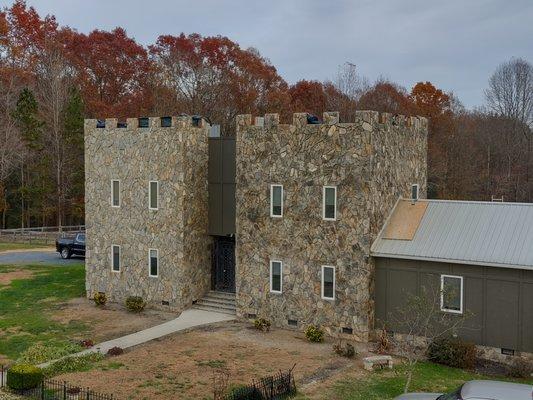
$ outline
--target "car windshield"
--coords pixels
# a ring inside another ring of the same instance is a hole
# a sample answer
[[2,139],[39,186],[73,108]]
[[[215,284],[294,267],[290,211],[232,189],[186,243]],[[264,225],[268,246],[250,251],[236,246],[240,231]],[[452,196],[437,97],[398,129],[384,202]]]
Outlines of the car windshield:
[[85,234],[78,234],[77,240],[81,242],[85,242]]
[[461,393],[462,386],[460,387],[454,391],[448,394],[444,394],[438,397],[437,400],[462,400]]

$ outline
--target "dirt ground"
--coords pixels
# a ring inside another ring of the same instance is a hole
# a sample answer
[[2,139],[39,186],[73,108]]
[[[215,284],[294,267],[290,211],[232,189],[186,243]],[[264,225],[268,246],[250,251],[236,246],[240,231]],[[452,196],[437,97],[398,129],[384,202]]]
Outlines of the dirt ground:
[[[309,343],[301,333],[279,330],[263,333],[251,328],[249,324],[241,322],[230,322],[174,335],[134,348],[119,356],[107,359],[92,371],[59,376],[57,379],[105,393],[111,392],[120,399],[211,399],[213,391],[213,381],[216,371],[224,370],[228,372],[230,385],[250,384],[253,380],[293,367],[296,363],[294,371],[298,386],[311,396],[322,384],[324,380],[353,369],[361,371],[360,357],[352,360],[338,356],[332,351],[332,340],[319,344]],[[367,354],[363,344],[357,346],[362,355]]]
[[8,286],[13,280],[20,279],[26,279],[30,278],[33,274],[33,272],[29,270],[12,270],[14,271],[6,272],[2,272],[0,275],[0,286]]
[[116,304],[109,304],[102,308],[95,307],[93,302],[85,298],[76,298],[60,306],[58,310],[53,313],[52,319],[59,322],[66,324],[73,322],[81,322],[91,327],[92,335],[88,338],[78,338],[81,339],[91,339],[96,343],[112,339],[157,325],[169,320],[176,318],[178,314],[153,310],[147,310],[140,314],[129,313],[123,306]]

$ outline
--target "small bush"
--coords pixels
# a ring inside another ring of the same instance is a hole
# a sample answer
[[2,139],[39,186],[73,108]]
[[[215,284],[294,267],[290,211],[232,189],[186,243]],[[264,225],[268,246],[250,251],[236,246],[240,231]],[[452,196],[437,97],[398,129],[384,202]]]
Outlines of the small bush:
[[29,364],[40,364],[47,361],[59,359],[59,358],[84,350],[81,345],[73,343],[44,343],[37,343],[31,346],[22,353],[18,361]]
[[376,352],[379,354],[384,354],[390,352],[391,348],[390,337],[389,339],[389,334],[385,328],[384,328],[380,330],[380,335],[379,335],[376,347]]
[[353,358],[356,354],[355,348],[352,344],[348,343],[344,344],[340,341],[333,345],[333,349],[335,353],[341,356],[349,358]]
[[268,332],[269,331],[271,326],[271,322],[270,321],[263,318],[257,318],[259,319],[255,319],[253,323],[255,328],[255,329],[260,330],[264,332]]
[[7,379],[6,383],[9,388],[15,390],[20,390],[31,389],[37,387],[42,382],[43,378],[43,373],[41,369],[33,365],[29,364],[18,364],[8,369],[7,374]]
[[111,348],[107,351],[107,355],[113,356],[117,356],[123,354],[124,352],[124,350],[120,347],[116,347],[118,346]]
[[80,346],[84,348],[89,348],[94,346],[94,342],[90,339],[84,339],[79,342]]
[[105,306],[105,305],[107,302],[107,297],[105,293],[99,292],[97,293],[95,293],[93,297],[93,300],[96,306]]
[[508,376],[515,378],[530,378],[533,373],[533,362],[520,358],[518,358],[509,366],[508,371]]
[[433,341],[428,348],[427,354],[430,361],[452,367],[466,369],[470,369],[474,368],[477,357],[477,351],[475,346],[473,343],[464,341],[458,338],[448,337],[444,338],[440,338]]
[[306,328],[305,332],[304,332],[307,339],[312,342],[318,343],[323,341],[324,337],[324,332],[319,327],[312,325],[311,325]]
[[135,312],[138,313],[143,311],[146,305],[146,304],[142,298],[143,297],[135,296],[131,296],[126,299],[125,304],[126,308],[131,312]]

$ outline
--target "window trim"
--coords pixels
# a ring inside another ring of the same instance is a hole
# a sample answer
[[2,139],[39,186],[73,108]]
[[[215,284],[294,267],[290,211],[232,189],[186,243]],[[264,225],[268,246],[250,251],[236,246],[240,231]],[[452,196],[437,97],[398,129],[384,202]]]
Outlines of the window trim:
[[[120,208],[121,206],[121,183],[120,179],[111,179],[111,207],[116,208]],[[115,205],[114,202],[114,182],[118,182],[118,205]]]
[[[336,291],[336,267],[331,265],[322,265],[321,268],[321,298],[324,300],[334,301],[336,297],[335,295]],[[326,297],[324,294],[324,269],[329,268],[333,269],[333,297]]]
[[[283,216],[284,202],[284,190],[283,185],[279,184],[271,184],[270,187],[270,217],[275,218],[282,218]],[[278,215],[274,214],[274,202],[273,204],[274,196],[274,188],[276,187],[280,187],[281,189],[281,213]]]
[[[115,273],[120,273],[122,268],[122,256],[121,247],[120,245],[112,244],[111,247],[111,271]],[[118,269],[114,269],[114,248],[117,247],[118,249]]]
[[[330,221],[336,221],[337,219],[337,187],[335,186],[323,186],[322,205],[322,216],[323,220]],[[326,215],[326,190],[328,189],[333,189],[334,191],[334,217],[332,218],[327,218]]]
[[[148,251],[148,267],[149,277],[157,278],[159,277],[160,267],[159,250],[154,248],[149,248]],[[154,251],[156,252],[157,264],[157,274],[155,275],[154,276],[151,272],[151,252]]]
[[[154,211],[159,209],[159,181],[155,180],[150,180],[149,182],[148,201],[149,210],[154,210]],[[152,189],[152,183],[156,183],[156,206],[157,207],[153,208],[151,203]]]
[[[270,292],[273,293],[278,294],[282,294],[283,292],[283,262],[280,260],[270,260]],[[280,265],[280,289],[279,291],[275,290],[273,290],[273,264],[275,263],[279,263]]]
[[[440,305],[440,311],[444,312],[456,314],[463,314],[464,304],[464,280],[463,276],[441,274],[441,282]],[[444,282],[445,278],[460,279],[460,310],[455,310],[444,308]]]

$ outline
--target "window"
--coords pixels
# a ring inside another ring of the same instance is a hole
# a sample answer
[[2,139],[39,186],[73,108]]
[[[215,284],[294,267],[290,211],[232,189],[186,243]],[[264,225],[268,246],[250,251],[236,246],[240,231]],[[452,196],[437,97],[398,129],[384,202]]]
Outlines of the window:
[[282,261],[270,261],[270,291],[274,293],[282,293]]
[[321,298],[328,300],[335,300],[335,267],[331,266],[322,266],[322,271]]
[[149,276],[152,277],[157,277],[159,272],[158,251],[159,250],[153,249],[149,249]]
[[323,186],[323,220],[336,220],[336,187],[330,186]]
[[112,245],[111,256],[112,254],[112,271],[117,272],[119,272],[121,267],[120,246],[116,245]]
[[152,210],[158,210],[159,185],[158,181],[150,181],[149,184],[149,209]]
[[460,314],[463,313],[463,277],[459,276],[441,275],[441,310],[447,312],[456,313]]
[[118,180],[112,180],[111,185],[111,193],[112,201],[111,199],[112,207],[120,207],[120,181]]
[[81,243],[85,243],[85,234],[78,234],[76,240],[77,241]]
[[411,200],[416,201],[419,199],[419,185],[417,184],[413,184],[411,187]]
[[283,217],[283,185],[271,185],[271,211],[270,213],[271,217]]

